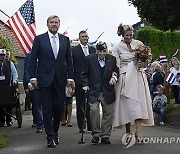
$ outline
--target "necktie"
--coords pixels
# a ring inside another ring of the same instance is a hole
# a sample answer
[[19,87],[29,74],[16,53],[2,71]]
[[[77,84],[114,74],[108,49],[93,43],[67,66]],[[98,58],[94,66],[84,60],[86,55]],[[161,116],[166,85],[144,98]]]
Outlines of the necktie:
[[87,46],[86,48],[84,45],[83,49],[84,47],[84,52],[85,56],[88,56]]
[[52,36],[52,47],[55,58],[56,60],[57,56],[57,48],[56,39],[55,41],[56,37],[57,36]]

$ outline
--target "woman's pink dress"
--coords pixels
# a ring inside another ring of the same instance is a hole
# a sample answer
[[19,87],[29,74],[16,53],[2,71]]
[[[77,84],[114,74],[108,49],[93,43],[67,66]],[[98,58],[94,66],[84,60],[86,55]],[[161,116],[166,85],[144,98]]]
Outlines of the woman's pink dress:
[[[116,90],[116,99],[115,103],[114,120],[114,127],[117,127],[125,124],[130,122],[133,124],[136,118],[137,119],[142,119],[142,123],[147,126],[151,126],[154,125],[153,113],[152,108],[152,103],[150,94],[146,75],[142,67],[138,70],[134,64],[133,60],[134,56],[134,52],[130,52],[126,44],[122,40],[113,50],[112,54],[116,57],[118,66],[120,67],[120,75],[117,83],[115,88]],[[143,45],[143,43],[137,40],[133,39],[130,45],[132,49],[134,49],[142,45]]]

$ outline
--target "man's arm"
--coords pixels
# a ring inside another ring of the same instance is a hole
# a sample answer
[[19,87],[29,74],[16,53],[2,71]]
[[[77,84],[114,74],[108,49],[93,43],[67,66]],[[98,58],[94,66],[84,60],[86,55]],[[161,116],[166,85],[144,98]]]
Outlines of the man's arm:
[[89,89],[88,77],[89,73],[88,75],[89,70],[88,61],[88,57],[85,57],[85,63],[84,61],[83,69],[81,75],[80,75],[83,87],[83,90],[88,91]]
[[37,73],[36,74],[37,67],[37,63],[39,48],[40,48],[39,45],[40,45],[38,37],[35,37],[31,53],[30,60],[30,81],[35,87],[37,84],[37,77],[36,79]]
[[74,78],[73,75],[73,69],[72,54],[72,50],[71,50],[69,38],[67,38],[67,51],[66,56],[67,70],[67,86],[71,86],[74,87],[75,85],[73,78]]
[[24,74],[23,81],[24,89],[28,89],[28,84],[30,81],[30,73],[29,75],[30,69],[30,53],[26,55],[24,62]]
[[117,67],[116,58],[117,57],[112,56],[114,57],[113,70],[112,76],[109,83],[110,85],[114,85],[117,81],[119,77],[119,67]]
[[18,74],[14,64],[11,60],[10,62],[11,71],[11,75],[13,76],[13,83],[17,84],[18,82]]

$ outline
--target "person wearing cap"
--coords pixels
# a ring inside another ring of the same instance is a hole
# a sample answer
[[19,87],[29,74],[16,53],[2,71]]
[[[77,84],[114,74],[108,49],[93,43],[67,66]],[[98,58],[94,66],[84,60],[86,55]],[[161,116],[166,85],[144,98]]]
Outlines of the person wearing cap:
[[[85,57],[85,61],[82,73],[81,72],[81,77],[83,86],[83,90],[88,93],[88,101],[90,108],[90,116],[92,128],[92,135],[93,137],[91,143],[94,144],[98,144],[100,137],[101,139],[101,143],[104,144],[110,144],[110,137],[112,129],[113,113],[114,106],[113,106],[115,99],[115,94],[114,85],[116,84],[119,74],[119,69],[116,64],[116,58],[113,56],[106,53],[108,52],[106,43],[101,41],[97,43],[96,48],[97,52]],[[100,118],[100,107],[99,109],[100,103],[102,106],[102,119],[101,121]]]
[[[13,62],[9,60],[10,55],[9,50],[7,53],[5,49],[0,49],[0,86],[11,86],[11,83],[13,83],[13,85],[17,85],[18,83],[18,75],[17,71]],[[0,125],[2,128],[5,124],[5,121],[8,127],[11,127],[13,125],[11,116],[9,114],[5,114],[5,110],[9,113],[11,113],[12,108],[10,107],[0,107]]]
[[[86,118],[87,122],[87,129],[88,131],[92,131],[91,127],[89,109],[89,105],[86,106],[86,112],[84,112],[85,110],[85,93],[81,86],[83,86],[81,81],[80,78],[81,73],[83,68],[83,64],[85,57],[89,55],[89,54],[96,53],[96,51],[94,47],[93,46],[89,46],[88,43],[89,37],[87,31],[83,30],[79,32],[79,36],[80,44],[74,47],[72,47],[72,55],[74,70],[74,79],[76,87],[75,88],[76,107],[76,114],[79,131],[81,133],[85,132],[86,125],[84,123],[84,117]],[[86,115],[83,114],[86,113]]]

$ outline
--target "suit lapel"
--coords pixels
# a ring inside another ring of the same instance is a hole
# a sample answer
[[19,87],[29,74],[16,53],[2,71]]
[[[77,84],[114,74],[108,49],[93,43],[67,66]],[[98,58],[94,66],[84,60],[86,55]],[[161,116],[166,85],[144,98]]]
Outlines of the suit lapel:
[[59,48],[57,57],[58,59],[59,53],[60,55],[63,48],[64,42],[64,38],[59,34],[58,33],[59,41]]
[[93,53],[92,46],[91,48],[88,44],[89,54]]
[[108,73],[108,69],[110,64],[110,60],[108,56],[106,54],[105,61],[105,69],[104,73],[103,78],[105,77],[106,73]]
[[80,44],[78,46],[78,50],[79,56],[84,57],[85,57],[84,53]]
[[99,75],[101,78],[100,66],[99,67],[98,56],[96,54],[94,57],[94,64]]
[[51,44],[50,39],[47,31],[45,34],[44,40],[45,39],[44,41],[47,46],[48,51],[50,51],[50,53],[54,58],[54,55]]

